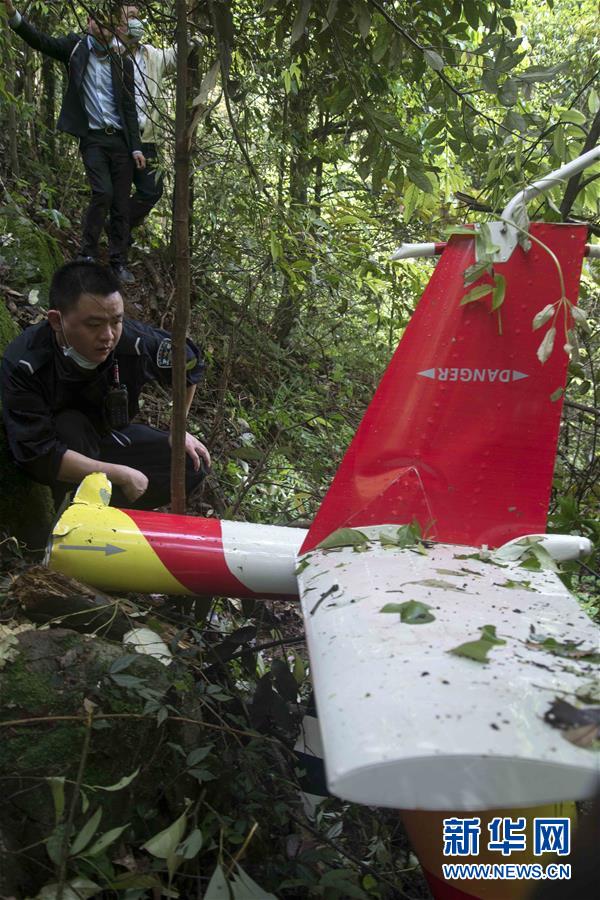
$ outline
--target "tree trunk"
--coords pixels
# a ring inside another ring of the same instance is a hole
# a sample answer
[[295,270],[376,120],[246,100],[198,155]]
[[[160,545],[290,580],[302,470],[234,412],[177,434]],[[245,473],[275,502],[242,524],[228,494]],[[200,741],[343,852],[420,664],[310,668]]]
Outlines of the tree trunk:
[[[310,109],[313,98],[312,90],[306,83],[308,72],[304,68],[301,88],[296,93],[290,95],[288,109],[288,131],[291,138],[292,151],[289,162],[289,198],[290,218],[292,222],[296,219],[300,223],[307,207],[309,180],[311,169],[308,147],[309,142],[308,129]],[[293,291],[289,279],[285,278],[281,296],[274,320],[274,327],[276,339],[281,346],[286,346],[292,329],[300,312],[301,304],[299,295]],[[306,34],[298,44],[298,55],[305,58],[308,51],[308,39]]]
[[[35,77],[37,62],[34,52],[26,43],[24,47],[25,58],[24,69],[25,76],[24,81],[24,95],[26,102],[36,110],[38,108],[35,102]],[[28,129],[30,145],[28,149],[28,155],[34,160],[38,161],[36,122],[36,113],[30,116]]]
[[[578,173],[568,180],[560,210],[563,220],[567,220],[574,202],[578,193],[581,188],[581,183],[582,173]],[[580,155],[584,154],[595,147],[600,137],[600,110],[598,110],[593,121],[581,151]]]
[[[43,54],[41,64],[42,97],[41,102],[41,119],[46,132],[44,136],[48,151],[47,157],[50,162],[55,161],[56,153],[55,116],[56,90],[56,76],[53,59]],[[46,29],[51,29],[50,17],[46,17],[45,25]]]
[[[19,177],[19,162],[17,132],[18,128],[16,102],[10,100],[8,103],[8,138],[11,173],[13,177]],[[6,77],[6,89],[8,93],[14,96],[16,88],[13,63],[9,65]]]
[[186,393],[186,341],[190,312],[189,204],[190,189],[190,150],[188,136],[188,45],[187,0],[176,0],[177,28],[176,34],[177,48],[177,72],[174,221],[176,281],[175,310],[172,335],[173,339],[173,409],[171,434],[172,440],[171,505],[173,513],[184,514],[186,502],[185,469]]

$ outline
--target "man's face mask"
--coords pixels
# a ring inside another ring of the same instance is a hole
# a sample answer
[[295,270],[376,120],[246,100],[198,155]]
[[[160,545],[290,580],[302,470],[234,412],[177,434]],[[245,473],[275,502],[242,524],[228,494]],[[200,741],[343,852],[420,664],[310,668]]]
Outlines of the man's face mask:
[[93,370],[98,368],[99,364],[91,361],[86,358],[71,346],[61,348],[64,356],[72,360],[81,368],[87,370]]
[[64,356],[72,360],[81,368],[85,370],[92,370],[97,369],[100,363],[91,361],[77,351],[70,343],[66,335],[64,327],[64,323],[61,314],[61,327],[66,346],[60,347]]
[[136,41],[141,42],[145,34],[146,30],[145,24],[142,20],[135,18],[128,19],[127,27],[128,35]]
[[106,54],[108,50],[107,44],[104,40],[97,38],[95,35],[91,35],[91,39],[93,47],[95,51],[102,54]]

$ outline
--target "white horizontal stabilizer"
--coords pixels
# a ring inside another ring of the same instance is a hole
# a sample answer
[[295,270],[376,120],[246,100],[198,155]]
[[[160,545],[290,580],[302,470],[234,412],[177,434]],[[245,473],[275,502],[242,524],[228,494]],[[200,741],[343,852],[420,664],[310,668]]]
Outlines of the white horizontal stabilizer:
[[[537,564],[534,551],[516,560],[495,562],[492,555],[474,548],[446,545],[394,547],[396,526],[364,529],[369,542],[306,553],[299,565],[298,574],[329,788],[338,797],[370,805],[415,809],[448,810],[522,807],[589,796],[600,773],[598,753],[582,731],[580,747],[573,727],[556,728],[544,717],[558,699],[578,709],[593,704],[593,681],[598,678],[599,631],[553,571],[522,567]],[[450,652],[471,641],[487,662]],[[420,614],[432,619],[415,625],[401,619]]]

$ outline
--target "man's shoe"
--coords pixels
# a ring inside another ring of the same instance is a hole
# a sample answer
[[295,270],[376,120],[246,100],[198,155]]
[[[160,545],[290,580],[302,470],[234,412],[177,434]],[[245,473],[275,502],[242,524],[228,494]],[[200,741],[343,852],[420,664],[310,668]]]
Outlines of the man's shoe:
[[90,255],[78,254],[75,259],[76,262],[88,262],[95,263],[96,259],[92,256]]
[[132,272],[128,270],[125,266],[121,265],[112,265],[111,267],[113,272],[122,284],[132,284],[136,282],[136,279]]

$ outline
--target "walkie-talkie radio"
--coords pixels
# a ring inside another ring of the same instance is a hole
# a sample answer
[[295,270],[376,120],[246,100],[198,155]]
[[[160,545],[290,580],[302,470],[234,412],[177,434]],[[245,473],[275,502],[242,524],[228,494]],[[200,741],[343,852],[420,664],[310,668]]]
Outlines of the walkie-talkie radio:
[[106,415],[110,428],[115,429],[120,429],[126,427],[129,423],[128,394],[127,386],[120,384],[118,363],[116,361],[113,366],[113,386],[110,388],[105,401],[105,407]]

